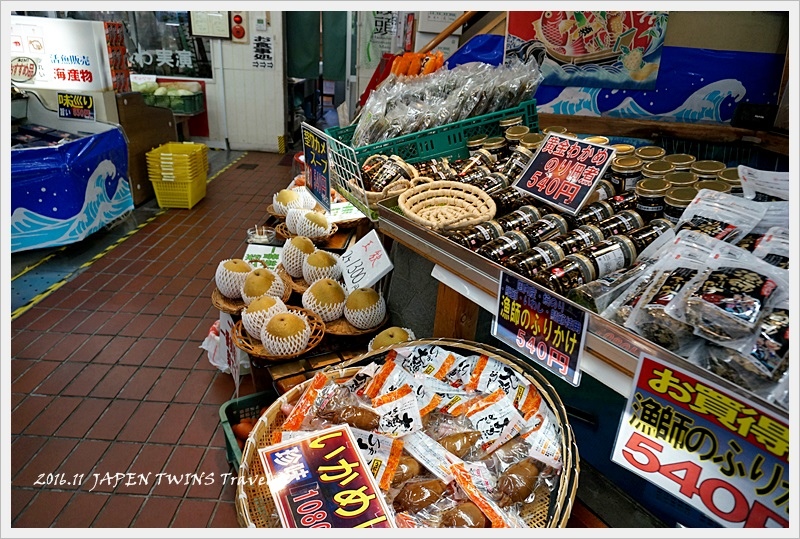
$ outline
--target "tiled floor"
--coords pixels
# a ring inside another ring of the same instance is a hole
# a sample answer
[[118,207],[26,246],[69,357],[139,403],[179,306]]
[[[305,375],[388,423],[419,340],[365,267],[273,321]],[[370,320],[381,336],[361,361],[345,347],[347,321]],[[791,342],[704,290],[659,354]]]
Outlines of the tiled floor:
[[[246,228],[264,220],[271,195],[291,181],[291,167],[280,165],[281,154],[249,153],[209,184],[206,198],[191,210],[169,210],[156,218],[11,323],[11,527],[236,527],[235,488],[222,482],[221,475],[231,471],[225,457],[225,443],[219,419],[219,406],[233,397],[234,381],[211,365],[200,345],[219,313],[209,301],[218,260],[244,254]],[[177,475],[191,473],[215,474],[206,484],[169,483],[164,474],[158,484],[158,473]],[[249,377],[242,377],[241,395],[254,391]],[[258,165],[253,169],[237,168],[242,164]]]

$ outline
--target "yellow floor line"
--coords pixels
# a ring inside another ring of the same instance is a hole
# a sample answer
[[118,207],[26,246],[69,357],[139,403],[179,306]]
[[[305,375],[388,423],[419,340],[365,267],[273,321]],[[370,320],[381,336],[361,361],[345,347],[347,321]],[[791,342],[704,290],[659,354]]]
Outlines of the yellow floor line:
[[27,267],[19,273],[12,277],[11,280],[12,282],[19,277],[25,274],[34,269],[45,262],[49,261],[51,259],[58,253],[63,251],[66,247],[61,247],[61,248],[52,253],[51,253],[32,265]]
[[245,153],[231,162],[207,180],[208,184],[230,168],[236,163],[242,159],[247,155],[247,151]]

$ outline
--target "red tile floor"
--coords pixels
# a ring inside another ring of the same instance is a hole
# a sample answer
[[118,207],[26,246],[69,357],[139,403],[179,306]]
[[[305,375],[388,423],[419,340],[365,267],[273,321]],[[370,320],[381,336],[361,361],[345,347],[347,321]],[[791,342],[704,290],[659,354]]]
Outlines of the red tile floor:
[[[191,210],[171,209],[158,216],[11,323],[11,527],[237,527],[233,485],[222,483],[221,474],[231,472],[225,457],[225,442],[219,419],[219,406],[234,396],[233,379],[212,366],[200,345],[220,313],[209,301],[219,260],[244,254],[246,229],[265,220],[270,196],[291,181],[291,167],[279,166],[282,155],[250,152],[209,183],[206,197]],[[166,475],[155,485],[158,474],[213,473],[214,481],[203,485],[167,484]],[[133,473],[117,483],[94,481],[108,474]],[[241,396],[253,392],[250,376],[242,377]],[[139,480],[139,474],[151,474],[147,484]],[[236,168],[243,163],[257,165],[254,169]]]

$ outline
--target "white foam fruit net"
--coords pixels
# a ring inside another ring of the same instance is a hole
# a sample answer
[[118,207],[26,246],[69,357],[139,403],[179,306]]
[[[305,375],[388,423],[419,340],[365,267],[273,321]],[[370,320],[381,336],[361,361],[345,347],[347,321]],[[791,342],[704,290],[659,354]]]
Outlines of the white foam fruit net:
[[345,307],[344,311],[344,315],[348,322],[357,328],[362,329],[370,329],[380,324],[386,314],[386,306],[384,298],[381,294],[377,303],[365,309],[357,310],[352,310]]
[[[410,341],[416,340],[416,337],[414,333],[410,328],[405,328],[401,328],[407,332],[408,336],[407,340]],[[374,349],[373,343],[377,337],[377,335],[371,339],[368,344],[368,352],[373,351]]]
[[217,287],[222,295],[228,298],[235,299],[241,298],[241,288],[247,275],[252,270],[252,266],[248,272],[238,272],[232,271],[224,267],[224,263],[231,259],[227,259],[220,262],[215,273],[215,282]]
[[[266,271],[270,273],[273,278],[271,286],[264,294],[279,298],[283,297],[285,290],[285,285],[281,277],[275,272],[267,268],[261,268],[261,271]],[[263,293],[256,296],[248,296],[244,290],[245,279],[242,284],[240,294],[246,305],[248,305]]]
[[341,268],[338,262],[339,260],[339,256],[332,253],[328,253],[334,258],[335,262],[333,266],[325,267],[314,266],[308,263],[308,257],[305,258],[302,265],[302,275],[304,279],[309,285],[321,279],[328,279],[339,280],[342,274]]
[[287,212],[285,221],[287,230],[292,234],[301,235],[305,235],[298,232],[297,229],[298,221],[305,220],[303,216],[310,210],[304,209],[291,209]]
[[268,354],[275,356],[281,356],[293,354],[298,354],[304,350],[308,344],[311,334],[311,329],[305,314],[296,312],[292,312],[292,314],[302,319],[304,324],[304,329],[296,334],[288,337],[277,337],[269,334],[266,330],[269,320],[264,325],[261,332],[261,340],[264,347]]
[[275,298],[275,304],[267,310],[250,311],[249,308],[245,308],[242,312],[241,316],[243,325],[250,336],[260,341],[263,328],[272,316],[280,312],[285,312],[288,310],[286,306],[280,298]]
[[277,201],[278,192],[273,195],[273,207],[276,213],[286,216],[289,210],[294,209],[314,209],[316,202],[305,187],[300,187],[291,189],[299,195],[297,199],[287,204]]
[[289,275],[295,278],[303,277],[303,262],[308,255],[299,249],[291,243],[291,239],[286,239],[281,255],[281,262],[284,268]]
[[342,302],[334,304],[326,304],[319,301],[314,295],[310,293],[311,287],[302,294],[302,303],[303,307],[316,313],[321,317],[324,322],[330,322],[342,317],[346,301],[346,297]]
[[[315,223],[307,219],[303,216],[296,219],[296,230],[295,234],[302,235],[311,238],[315,238],[327,236],[331,231],[332,227],[330,222],[327,223],[327,227],[322,227]],[[288,221],[287,223],[287,229],[288,227]]]

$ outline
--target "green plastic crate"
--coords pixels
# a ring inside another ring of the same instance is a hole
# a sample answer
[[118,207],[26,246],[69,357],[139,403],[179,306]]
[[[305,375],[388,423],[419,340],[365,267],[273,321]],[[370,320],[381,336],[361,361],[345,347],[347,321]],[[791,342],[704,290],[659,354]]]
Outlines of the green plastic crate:
[[232,430],[231,425],[238,423],[242,418],[251,417],[257,418],[262,407],[268,406],[278,399],[277,392],[269,390],[226,401],[220,408],[219,413],[226,444],[226,458],[237,474],[241,463],[242,454]]

